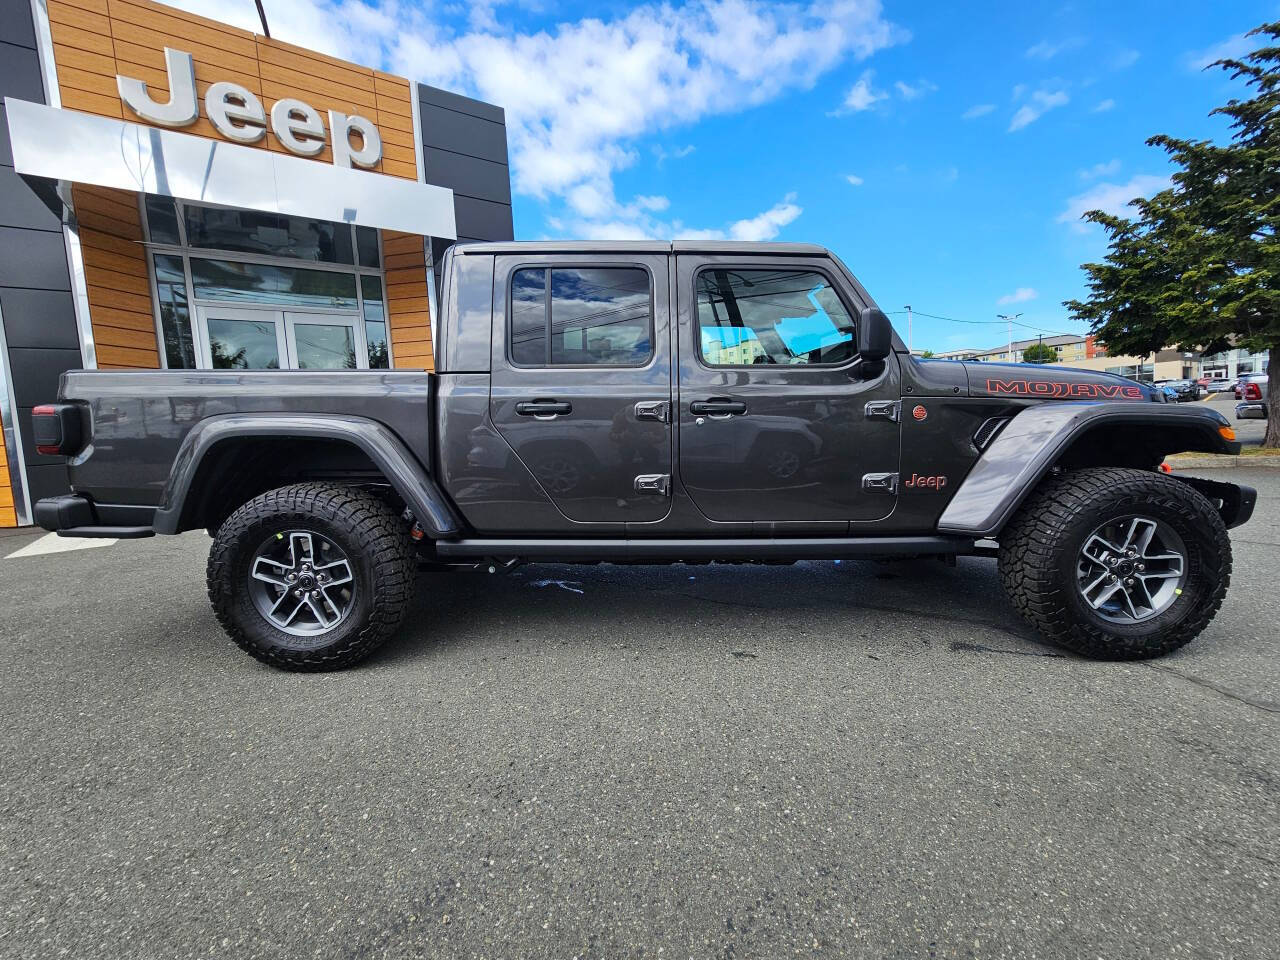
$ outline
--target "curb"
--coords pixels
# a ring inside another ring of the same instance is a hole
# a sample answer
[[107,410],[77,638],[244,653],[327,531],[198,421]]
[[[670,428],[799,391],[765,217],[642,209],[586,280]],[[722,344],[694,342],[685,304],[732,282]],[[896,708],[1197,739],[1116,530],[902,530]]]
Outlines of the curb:
[[1166,458],[1171,468],[1178,469],[1189,469],[1249,467],[1280,467],[1280,455],[1248,456],[1220,455],[1176,457]]

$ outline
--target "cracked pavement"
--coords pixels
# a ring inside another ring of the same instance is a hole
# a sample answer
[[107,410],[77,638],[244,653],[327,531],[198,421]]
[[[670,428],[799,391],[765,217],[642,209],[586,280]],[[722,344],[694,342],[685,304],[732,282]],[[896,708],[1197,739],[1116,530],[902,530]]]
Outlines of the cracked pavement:
[[[304,676],[275,673],[240,653],[218,630],[203,594],[204,534],[0,561],[0,957],[777,957],[785,954],[885,957],[1272,957],[1279,937],[1280,773],[1280,471],[1230,471],[1262,491],[1255,520],[1234,532],[1235,576],[1224,609],[1198,641],[1153,663],[1091,663],[1042,644],[1005,603],[989,559],[782,566],[526,567],[510,575],[426,574],[402,635],[366,666],[341,674]],[[2,538],[0,557],[32,539]]]

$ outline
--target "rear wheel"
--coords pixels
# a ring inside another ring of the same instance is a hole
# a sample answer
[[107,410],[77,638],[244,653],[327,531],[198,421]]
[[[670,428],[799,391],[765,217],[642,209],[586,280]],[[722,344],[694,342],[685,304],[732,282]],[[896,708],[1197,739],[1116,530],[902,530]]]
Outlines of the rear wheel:
[[395,511],[373,495],[346,486],[306,482],[269,491],[238,508],[218,528],[210,554],[207,573],[210,599],[220,623],[238,645],[261,661],[283,669],[301,671],[332,670],[349,666],[368,656],[393,633],[401,621],[414,582],[415,566],[409,534]]
[[1179,480],[1149,471],[1115,468],[1095,468],[1069,472],[1040,485],[1007,526],[1000,536],[999,572],[1007,593],[1024,618],[1052,641],[1090,657],[1105,659],[1136,659],[1160,656],[1189,642],[1211,621],[1223,601],[1230,579],[1231,549],[1225,525],[1214,506],[1196,490]]

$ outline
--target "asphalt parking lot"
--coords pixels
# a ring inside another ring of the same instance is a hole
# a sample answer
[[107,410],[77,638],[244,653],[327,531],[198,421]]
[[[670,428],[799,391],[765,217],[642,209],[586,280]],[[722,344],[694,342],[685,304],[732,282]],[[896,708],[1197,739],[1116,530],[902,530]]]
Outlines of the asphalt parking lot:
[[[0,560],[0,955],[7,957],[549,957],[1182,957],[1273,958],[1280,938],[1280,591],[1280,471],[1230,471],[1262,491],[1256,519],[1234,533],[1235,573],[1225,608],[1199,641],[1160,662],[1089,663],[1042,645],[1003,601],[992,560],[745,567],[526,567],[511,575],[427,574],[404,635],[362,669],[308,677],[272,672],[241,653],[218,631],[203,594],[204,534]],[[0,539],[3,558],[35,538]]]

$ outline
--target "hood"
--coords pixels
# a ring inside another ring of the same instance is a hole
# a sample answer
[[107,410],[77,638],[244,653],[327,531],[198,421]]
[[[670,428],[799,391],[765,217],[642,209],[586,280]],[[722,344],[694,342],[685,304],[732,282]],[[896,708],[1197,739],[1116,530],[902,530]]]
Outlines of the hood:
[[1161,401],[1164,395],[1154,388],[1122,376],[1097,371],[1076,369],[1055,364],[1017,364],[965,362],[969,385],[969,395],[973,397],[1017,397],[1048,400],[1107,401]]

